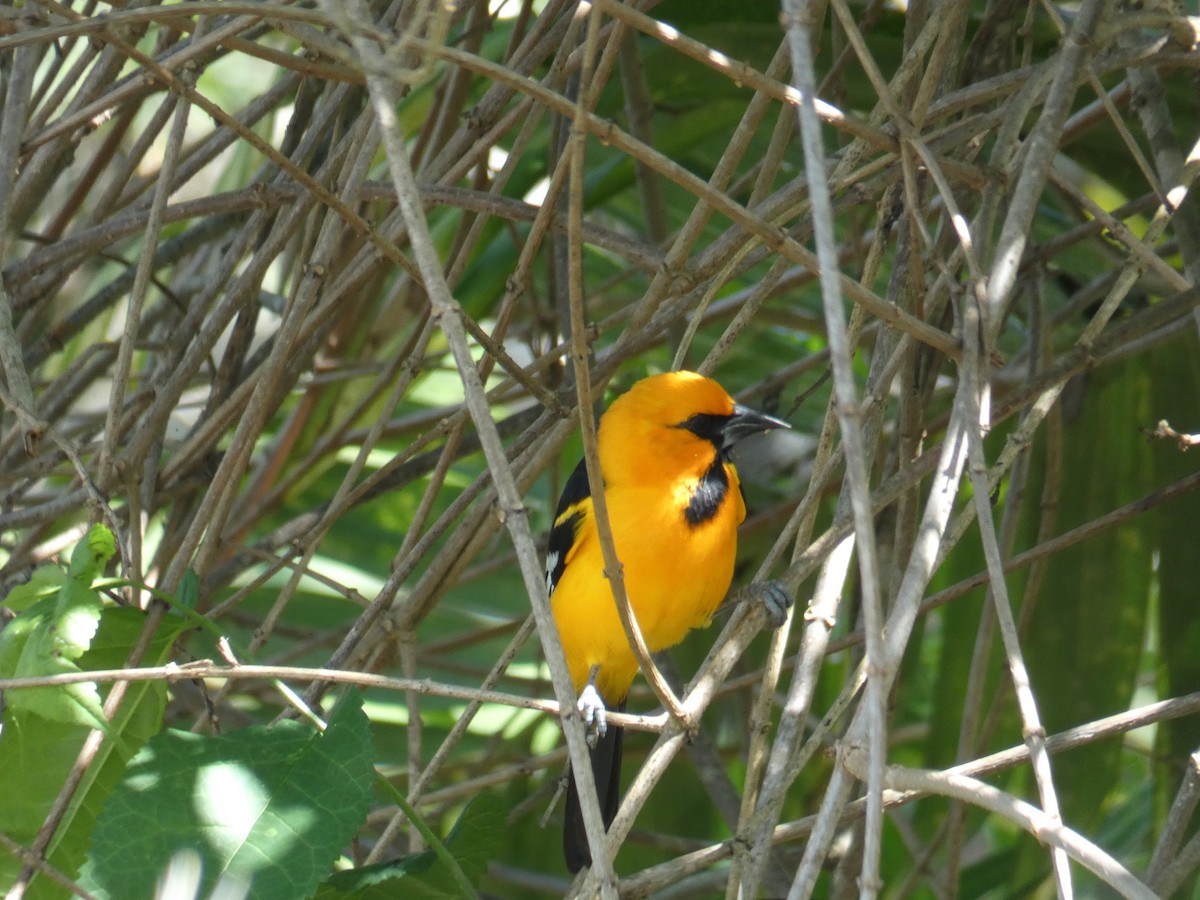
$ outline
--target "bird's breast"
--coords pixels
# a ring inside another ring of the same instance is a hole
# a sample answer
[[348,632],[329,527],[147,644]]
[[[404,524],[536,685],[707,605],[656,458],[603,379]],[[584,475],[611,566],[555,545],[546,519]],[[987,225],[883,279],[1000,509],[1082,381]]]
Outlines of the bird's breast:
[[[712,504],[703,516],[689,518],[689,509],[695,512],[697,492],[702,488],[707,464],[673,478],[607,483],[605,491],[609,520],[627,594],[647,645],[652,652],[677,644],[691,629],[706,624],[729,590],[735,561],[737,528],[746,515],[736,471],[729,465],[724,473],[727,484],[719,502]],[[638,668],[620,622],[607,579],[591,501],[581,506],[582,518],[550,601],[576,690],[583,689],[593,666],[598,667],[597,688],[608,703],[623,700]]]
[[728,591],[735,561],[737,528],[745,514],[737,481],[726,478],[718,492],[702,478],[681,479],[670,492],[648,488],[630,488],[606,492],[617,552],[621,560],[627,592],[649,649],[656,650],[677,644],[689,630],[707,622]]

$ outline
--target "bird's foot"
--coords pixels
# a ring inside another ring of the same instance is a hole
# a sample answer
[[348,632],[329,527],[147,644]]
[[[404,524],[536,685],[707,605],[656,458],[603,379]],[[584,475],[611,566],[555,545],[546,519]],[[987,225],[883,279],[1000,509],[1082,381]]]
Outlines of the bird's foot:
[[577,705],[584,722],[586,739],[590,748],[594,749],[607,730],[607,711],[605,703],[593,684],[589,682],[579,694]]
[[782,581],[775,580],[756,583],[750,586],[752,591],[751,599],[762,604],[766,610],[770,624],[774,629],[782,626],[786,620],[787,614],[793,603],[793,597]]

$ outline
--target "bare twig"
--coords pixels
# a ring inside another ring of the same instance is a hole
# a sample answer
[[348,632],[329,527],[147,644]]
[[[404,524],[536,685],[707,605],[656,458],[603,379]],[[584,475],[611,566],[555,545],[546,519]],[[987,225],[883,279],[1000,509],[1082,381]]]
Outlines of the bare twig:
[[1185,434],[1176,430],[1165,420],[1160,420],[1153,429],[1146,429],[1145,432],[1148,437],[1173,440],[1177,443],[1181,451],[1185,452],[1192,447],[1200,444],[1200,434]]

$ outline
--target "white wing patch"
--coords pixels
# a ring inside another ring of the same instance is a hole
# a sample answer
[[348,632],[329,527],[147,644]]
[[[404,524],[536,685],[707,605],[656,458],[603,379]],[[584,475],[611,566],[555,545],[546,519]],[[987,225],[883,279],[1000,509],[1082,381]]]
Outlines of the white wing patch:
[[553,594],[555,586],[554,572],[558,566],[560,554],[557,550],[548,552],[546,559],[546,576],[547,590],[548,594]]

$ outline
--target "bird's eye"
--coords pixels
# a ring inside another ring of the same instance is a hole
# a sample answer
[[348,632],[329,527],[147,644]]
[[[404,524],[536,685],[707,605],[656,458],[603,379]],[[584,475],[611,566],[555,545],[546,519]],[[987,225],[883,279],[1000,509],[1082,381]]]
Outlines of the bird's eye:
[[718,446],[722,443],[724,429],[729,420],[728,416],[714,414],[698,413],[679,423],[676,427],[688,430],[699,437],[709,441]]

